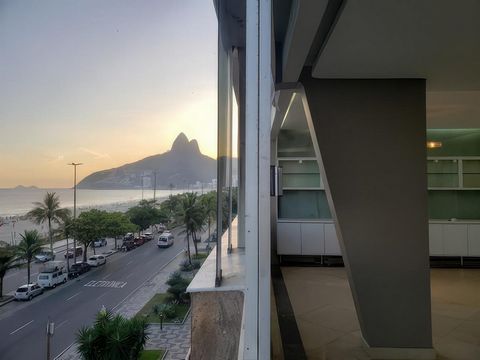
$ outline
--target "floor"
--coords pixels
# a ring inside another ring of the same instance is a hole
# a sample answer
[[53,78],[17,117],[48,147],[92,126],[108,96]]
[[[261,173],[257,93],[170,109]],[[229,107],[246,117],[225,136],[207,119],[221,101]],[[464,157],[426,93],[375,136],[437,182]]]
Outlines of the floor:
[[[345,269],[341,268],[309,267],[282,267],[282,273],[300,333],[304,348],[308,359],[351,360],[370,359],[362,347],[362,340]],[[433,338],[439,360],[480,360],[480,269],[431,269]]]

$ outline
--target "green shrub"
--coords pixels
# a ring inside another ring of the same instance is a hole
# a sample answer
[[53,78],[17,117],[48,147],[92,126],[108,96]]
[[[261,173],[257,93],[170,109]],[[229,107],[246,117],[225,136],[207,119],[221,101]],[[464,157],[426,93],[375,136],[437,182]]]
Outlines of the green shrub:
[[195,270],[199,269],[202,265],[202,262],[199,260],[193,260],[192,263],[192,268]]
[[188,272],[193,270],[193,260],[191,265],[190,262],[187,258],[180,263],[180,267],[181,271]]
[[167,291],[170,295],[173,301],[180,303],[184,303],[189,301],[189,295],[186,290],[190,282],[190,280],[183,277],[180,272],[176,271],[177,272],[172,273],[166,283],[170,286]]
[[167,281],[166,280],[166,284],[170,286],[180,283],[185,280],[185,279],[180,271],[176,271],[172,273],[171,273]]
[[156,304],[153,309],[154,314],[158,316],[164,315],[163,316],[164,319],[170,319],[175,317],[176,313],[174,305],[170,304]]

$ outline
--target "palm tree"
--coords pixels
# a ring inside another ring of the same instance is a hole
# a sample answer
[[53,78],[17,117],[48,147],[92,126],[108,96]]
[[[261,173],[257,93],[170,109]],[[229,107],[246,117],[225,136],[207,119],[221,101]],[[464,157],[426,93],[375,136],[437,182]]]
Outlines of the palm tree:
[[179,222],[185,224],[185,229],[187,244],[187,251],[189,262],[191,265],[190,237],[192,236],[195,249],[196,255],[198,255],[198,249],[196,241],[196,232],[200,230],[203,224],[204,220],[204,213],[203,209],[200,205],[197,194],[192,192],[193,193],[186,193],[181,195],[180,204],[177,215],[179,218]]
[[[55,232],[57,237],[59,240],[66,239],[66,248],[68,252],[69,246],[69,239],[73,234],[73,219],[68,213],[68,215],[64,217]],[[69,272],[70,271],[69,256],[66,257],[67,263],[67,272]],[[74,259],[76,259],[76,249],[73,249]]]
[[143,349],[148,338],[146,318],[140,317],[136,317],[129,319],[125,318],[120,315],[113,315],[112,311],[102,310],[97,314],[93,327],[83,327],[77,334],[78,351],[83,359],[88,360],[106,359],[131,360],[138,359],[140,354]]
[[28,284],[30,284],[30,266],[34,256],[40,252],[42,248],[43,242],[37,230],[25,230],[24,234],[20,234],[22,239],[16,249],[16,253],[18,256],[18,258],[26,260],[27,264],[27,274]]
[[9,247],[0,247],[0,300],[3,296],[3,279],[6,274],[8,270],[19,267],[20,266],[14,247],[7,246]]
[[48,227],[50,244],[51,251],[53,252],[53,232],[52,227],[53,223],[60,224],[63,219],[70,215],[70,210],[64,208],[60,208],[60,200],[58,195],[54,192],[47,192],[44,198],[43,202],[34,202],[35,207],[29,212],[27,214],[28,217],[38,224],[46,222],[48,223]]
[[202,196],[202,201],[204,209],[208,224],[208,239],[210,239],[211,235],[211,225],[213,220],[214,222],[216,215],[217,209],[217,205],[216,192],[212,191]]

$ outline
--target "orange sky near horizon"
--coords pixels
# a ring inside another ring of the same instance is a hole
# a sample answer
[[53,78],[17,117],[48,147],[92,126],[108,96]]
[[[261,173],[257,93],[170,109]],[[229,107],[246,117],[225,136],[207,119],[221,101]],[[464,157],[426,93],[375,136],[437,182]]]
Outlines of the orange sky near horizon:
[[0,58],[0,189],[20,185],[53,188],[71,187],[73,183],[72,161],[85,163],[78,170],[78,181],[95,171],[112,168],[169,150],[176,136],[181,132],[198,141],[202,153],[215,159],[217,143],[217,54],[217,26],[213,2],[190,0],[182,2],[109,0],[99,3],[93,0],[78,2],[51,1],[47,3],[31,1],[22,2],[7,0],[0,7],[0,47],[5,50]]

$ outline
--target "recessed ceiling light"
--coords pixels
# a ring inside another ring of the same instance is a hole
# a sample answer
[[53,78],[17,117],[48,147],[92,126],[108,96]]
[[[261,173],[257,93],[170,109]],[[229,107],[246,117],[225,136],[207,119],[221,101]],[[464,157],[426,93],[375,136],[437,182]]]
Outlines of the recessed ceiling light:
[[427,148],[431,149],[438,148],[442,147],[442,142],[434,141],[427,141]]

